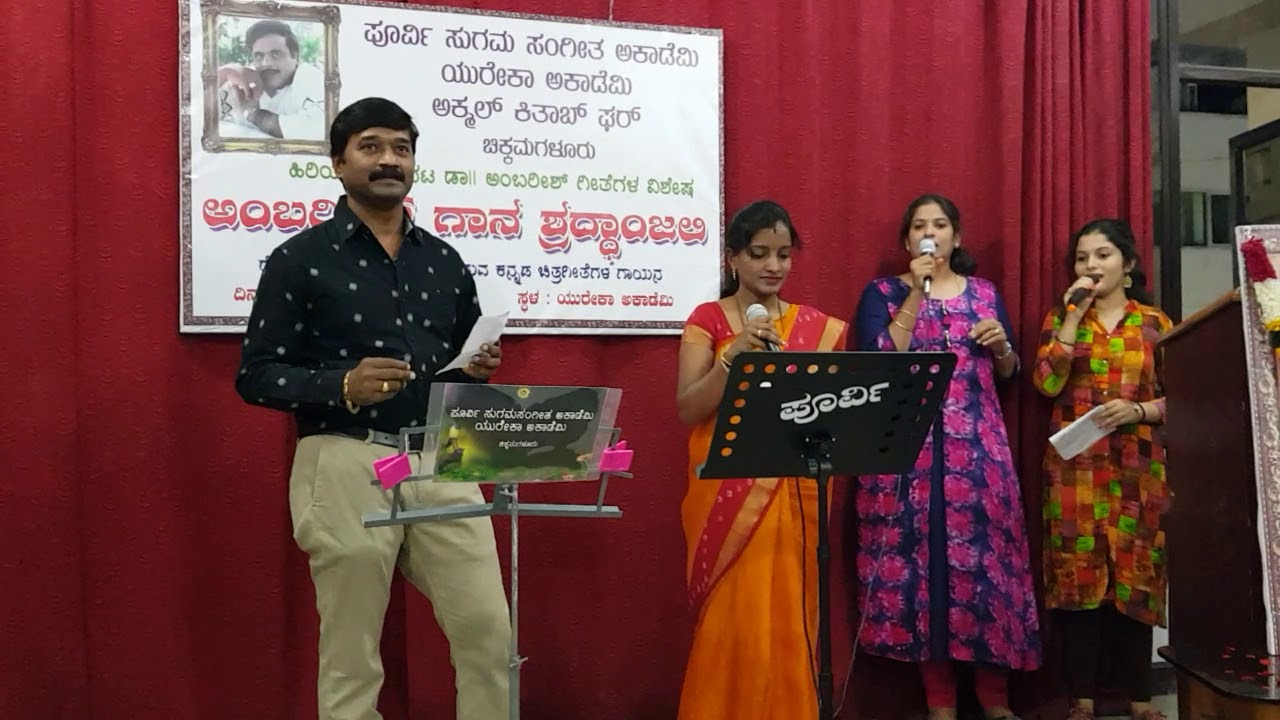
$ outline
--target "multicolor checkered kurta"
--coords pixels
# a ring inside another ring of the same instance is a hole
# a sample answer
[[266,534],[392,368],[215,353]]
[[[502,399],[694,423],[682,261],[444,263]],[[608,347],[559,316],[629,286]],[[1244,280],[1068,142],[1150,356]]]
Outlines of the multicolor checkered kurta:
[[[1123,425],[1072,460],[1064,460],[1050,444],[1045,455],[1044,550],[1047,608],[1091,609],[1112,601],[1120,612],[1147,624],[1165,625],[1166,584],[1165,533],[1160,523],[1169,503],[1163,443],[1159,429],[1149,424]],[[1050,432],[1054,434],[1094,407],[1118,398],[1141,402],[1158,401],[1163,416],[1163,395],[1155,373],[1155,342],[1173,325],[1167,316],[1157,309],[1130,300],[1121,323],[1108,333],[1091,307],[1078,326],[1074,350],[1055,340],[1061,324],[1060,310],[1049,313],[1044,322],[1032,380],[1038,390],[1055,399]]]

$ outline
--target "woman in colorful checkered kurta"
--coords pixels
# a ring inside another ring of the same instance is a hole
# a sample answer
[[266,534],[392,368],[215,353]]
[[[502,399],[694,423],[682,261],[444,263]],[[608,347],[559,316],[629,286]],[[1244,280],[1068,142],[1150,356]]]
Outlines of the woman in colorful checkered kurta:
[[[1164,625],[1167,578],[1162,521],[1169,499],[1161,434],[1157,428],[1166,414],[1155,367],[1154,345],[1171,326],[1168,316],[1145,301],[1132,232],[1123,221],[1103,219],[1091,222],[1072,237],[1069,265],[1077,278],[1059,307],[1045,317],[1032,380],[1039,391],[1055,399],[1050,432],[1055,433],[1098,407],[1094,421],[1112,432],[1078,455],[1065,460],[1050,443],[1045,456],[1044,561],[1046,603],[1062,632],[1069,686],[1077,702],[1071,718],[1091,718],[1098,665],[1102,651],[1117,659],[1129,690],[1135,718],[1161,718],[1149,705],[1151,625]],[[1089,293],[1074,307],[1069,299],[1079,287]]]

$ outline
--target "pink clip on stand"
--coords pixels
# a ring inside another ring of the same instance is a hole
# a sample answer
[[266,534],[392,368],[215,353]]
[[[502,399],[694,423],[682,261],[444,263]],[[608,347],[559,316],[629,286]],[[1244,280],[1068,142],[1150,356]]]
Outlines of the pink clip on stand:
[[602,473],[626,472],[630,467],[633,456],[633,451],[628,449],[626,441],[621,441],[617,445],[605,449],[602,453],[599,468]]
[[374,473],[384,489],[391,489],[410,476],[412,472],[408,456],[405,452],[376,460],[373,464]]

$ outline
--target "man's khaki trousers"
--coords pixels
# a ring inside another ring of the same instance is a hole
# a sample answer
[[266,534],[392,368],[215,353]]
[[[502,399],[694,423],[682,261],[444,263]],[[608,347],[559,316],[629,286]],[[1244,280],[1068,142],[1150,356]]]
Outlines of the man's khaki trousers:
[[[318,690],[319,720],[381,720],[376,706],[384,675],[380,654],[380,641],[394,567],[431,601],[437,621],[448,640],[456,676],[457,720],[501,720],[508,717],[509,614],[491,520],[487,518],[421,522],[404,526],[364,528],[363,514],[389,510],[391,494],[374,485],[372,462],[395,452],[392,448],[334,435],[305,436],[297,445],[290,482],[289,495],[295,541],[309,557],[320,621]],[[401,491],[408,508],[439,507],[485,502],[477,484],[406,482]],[[419,457],[411,456],[417,473]]]

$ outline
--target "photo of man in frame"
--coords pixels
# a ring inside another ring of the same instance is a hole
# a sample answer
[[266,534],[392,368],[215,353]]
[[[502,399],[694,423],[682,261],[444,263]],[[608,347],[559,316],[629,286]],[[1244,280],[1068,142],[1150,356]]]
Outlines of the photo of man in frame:
[[205,118],[204,147],[211,151],[244,149],[265,152],[324,152],[328,125],[336,111],[338,86],[336,55],[338,8],[333,6],[312,7],[284,5],[274,2],[237,2],[233,0],[214,0],[203,3],[205,35]]

